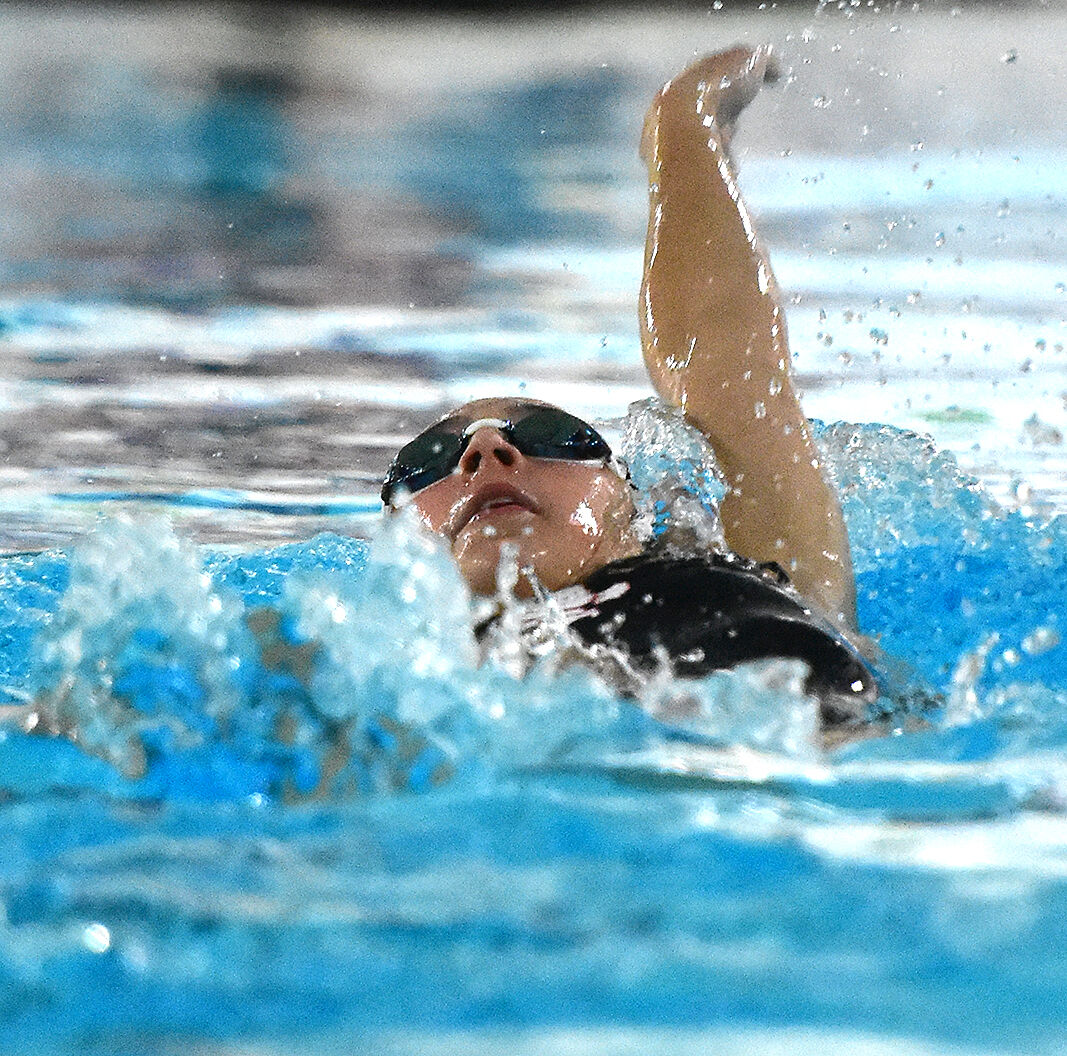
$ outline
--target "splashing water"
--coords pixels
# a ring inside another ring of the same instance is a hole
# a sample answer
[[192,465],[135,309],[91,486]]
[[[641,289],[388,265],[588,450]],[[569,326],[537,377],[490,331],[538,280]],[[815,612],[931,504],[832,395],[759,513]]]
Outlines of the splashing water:
[[727,549],[718,516],[718,505],[725,493],[725,484],[713,452],[700,432],[686,422],[682,413],[653,399],[633,403],[625,420],[622,442],[622,452],[638,495],[639,524],[647,534],[667,537],[684,549]]
[[278,575],[284,551],[214,561],[214,576],[204,570],[201,557],[164,522],[113,521],[104,525],[72,554],[66,587],[25,661],[28,704],[22,725],[63,737],[116,766],[138,795],[346,797],[355,794],[430,787],[452,777],[457,762],[472,772],[494,766],[537,765],[582,733],[595,738],[618,717],[620,703],[587,672],[560,674],[548,663],[519,678],[498,665],[481,668],[473,630],[477,613],[457,569],[438,541],[421,530],[412,514],[390,517],[368,550],[353,540],[323,537],[288,553],[330,555],[329,566],[289,569],[280,586],[261,581]]

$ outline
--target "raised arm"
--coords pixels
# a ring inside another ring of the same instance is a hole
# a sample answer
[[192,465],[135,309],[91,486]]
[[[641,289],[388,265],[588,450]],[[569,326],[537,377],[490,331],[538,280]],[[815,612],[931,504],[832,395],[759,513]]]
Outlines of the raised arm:
[[837,497],[823,476],[807,422],[792,387],[785,321],[770,265],[739,192],[728,149],[734,120],[769,76],[769,50],[737,48],[701,60],[664,86],[653,102],[645,122],[641,153],[649,168],[650,209],[640,310],[644,358],[652,383],[661,397],[677,406],[710,439],[729,488],[720,509],[726,540],[735,551],[754,560],[779,562],[800,592],[846,629],[855,625],[855,595],[849,546]]

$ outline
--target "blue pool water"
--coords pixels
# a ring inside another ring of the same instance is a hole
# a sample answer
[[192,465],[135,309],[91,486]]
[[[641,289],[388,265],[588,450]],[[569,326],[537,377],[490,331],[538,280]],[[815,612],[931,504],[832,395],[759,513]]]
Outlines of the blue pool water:
[[[827,6],[646,16],[611,12],[520,23],[378,22],[321,13],[257,18],[210,8],[135,14],[5,7],[0,15],[0,140],[10,161],[0,200],[0,545],[0,1050],[23,1053],[915,1053],[1062,1052],[1067,1007],[1067,658],[1064,636],[1064,171],[1067,96],[1041,57],[1065,32],[1064,14],[1042,5],[963,11],[936,4],[907,11]],[[477,613],[449,561],[402,517],[380,525],[375,484],[396,444],[450,403],[500,390],[553,399],[606,423],[645,492],[671,479],[673,517],[694,517],[717,488],[694,438],[646,398],[634,318],[644,215],[635,137],[650,90],[694,52],[745,38],[775,42],[788,71],[778,91],[757,103],[739,141],[743,178],[787,296],[799,384],[842,498],[854,551],[861,623],[882,649],[887,691],[875,711],[887,735],[827,748],[795,665],[762,665],[687,685],[664,675],[639,703],[620,699],[587,672],[542,663],[519,679],[504,637],[483,665],[470,630]]]

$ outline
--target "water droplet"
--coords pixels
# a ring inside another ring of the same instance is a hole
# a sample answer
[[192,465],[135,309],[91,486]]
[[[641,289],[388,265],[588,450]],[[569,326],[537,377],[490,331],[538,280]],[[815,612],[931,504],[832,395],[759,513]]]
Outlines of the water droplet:
[[782,384],[779,378],[772,378],[768,385],[768,394],[773,397],[779,395],[782,390]]
[[872,328],[869,332],[869,337],[879,345],[886,345],[888,341],[888,334],[885,330],[877,328]]
[[822,109],[828,108],[831,104],[831,100],[825,95],[820,95],[813,98],[812,102],[814,107]]
[[934,181],[932,179],[928,179],[923,183],[924,190],[930,191],[934,185]]
[[939,248],[945,245],[946,239],[944,232],[938,232],[935,236],[934,242],[935,246]]
[[758,419],[765,419],[767,412],[766,407],[763,401],[757,401],[754,405],[754,416]]
[[909,292],[906,299],[908,304],[915,304],[920,301],[922,296],[921,291],[916,290]]
[[91,953],[102,954],[108,951],[111,945],[111,936],[108,928],[101,923],[93,923],[86,926],[82,933],[82,943]]
[[1012,48],[1002,55],[1000,61],[1006,64],[1011,64],[1017,62],[1018,54],[1016,49]]
[[997,210],[997,218],[1004,218],[1010,214],[1010,202],[1005,198],[1000,204]]

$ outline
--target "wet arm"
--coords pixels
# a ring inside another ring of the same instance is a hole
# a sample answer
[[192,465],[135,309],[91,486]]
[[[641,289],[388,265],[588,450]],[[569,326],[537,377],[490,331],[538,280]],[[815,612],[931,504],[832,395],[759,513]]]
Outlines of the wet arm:
[[640,309],[644,357],[651,381],[662,398],[679,407],[709,438],[729,487],[720,512],[727,541],[734,550],[757,561],[778,561],[804,595],[845,626],[855,624],[855,598],[849,547],[837,497],[824,478],[812,438],[792,385],[785,322],[771,268],[740,195],[728,151],[733,119],[756,93],[765,76],[767,52],[738,49],[703,60],[667,84],[654,101],[646,121],[642,153],[649,167],[650,211]]

